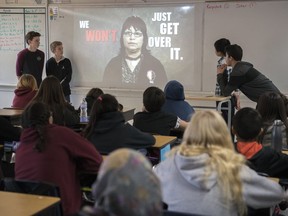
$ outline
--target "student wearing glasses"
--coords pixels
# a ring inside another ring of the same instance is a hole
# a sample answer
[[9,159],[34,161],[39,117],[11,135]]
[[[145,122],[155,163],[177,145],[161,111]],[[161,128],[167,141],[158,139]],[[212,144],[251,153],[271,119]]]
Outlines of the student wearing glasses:
[[150,50],[147,49],[148,38],[146,24],[140,17],[132,16],[127,18],[122,27],[121,33],[120,44],[120,50],[119,55],[111,59],[105,69],[103,81],[117,87],[125,86],[129,85],[136,86],[142,85],[144,87],[151,85],[161,85],[167,83],[167,78],[166,73],[164,67],[158,59],[151,55]]

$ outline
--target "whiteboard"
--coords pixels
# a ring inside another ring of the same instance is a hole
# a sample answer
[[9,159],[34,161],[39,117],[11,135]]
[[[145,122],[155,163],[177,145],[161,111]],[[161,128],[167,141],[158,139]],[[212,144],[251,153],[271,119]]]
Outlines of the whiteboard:
[[25,34],[30,31],[38,31],[41,35],[41,40],[39,49],[46,53],[46,8],[0,8],[0,69],[0,84],[10,85],[14,85],[17,83],[16,68],[16,60],[18,52],[19,52],[27,46],[25,39]]
[[288,5],[288,1],[254,1],[246,2],[216,2],[206,3],[205,7],[204,22],[204,34],[203,57],[203,91],[214,91],[216,80],[216,63],[218,58],[215,54],[214,47],[214,43],[217,39],[224,38],[229,39],[232,44],[237,44],[241,46],[243,50],[243,61],[247,61],[253,64],[255,68],[272,80],[275,85],[284,93],[288,93]]

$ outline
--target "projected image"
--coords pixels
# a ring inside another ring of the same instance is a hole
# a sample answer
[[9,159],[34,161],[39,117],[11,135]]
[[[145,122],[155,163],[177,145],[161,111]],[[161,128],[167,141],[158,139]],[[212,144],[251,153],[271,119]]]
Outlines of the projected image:
[[147,49],[148,38],[146,25],[142,19],[136,16],[132,16],[127,18],[123,25],[120,35],[121,35],[120,42],[120,52],[118,56],[113,58],[108,64],[105,69],[104,76],[104,82],[108,83],[110,82],[115,85],[124,84],[140,84],[147,85],[151,84],[158,85],[162,82],[166,83],[167,81],[166,73],[164,68],[160,61],[151,55],[150,50]]
[[[85,7],[75,8],[58,8],[59,17],[55,20],[50,21],[52,31],[55,31],[57,35],[51,34],[52,40],[58,36],[57,41],[62,36],[61,32],[67,32],[72,31],[71,38],[73,42],[69,46],[74,48],[69,49],[65,48],[68,57],[72,59],[74,70],[74,81],[75,85],[84,86],[92,86],[96,84],[100,87],[117,88],[139,88],[144,89],[149,86],[153,86],[164,87],[168,80],[176,79],[187,86],[199,86],[194,71],[194,65],[195,57],[194,50],[195,30],[194,19],[195,13],[193,4],[189,6],[165,7],[138,7],[130,8],[122,7],[118,8],[106,7],[102,8],[98,7],[90,8]],[[71,19],[73,25],[68,25]],[[63,24],[65,28],[61,28]]]

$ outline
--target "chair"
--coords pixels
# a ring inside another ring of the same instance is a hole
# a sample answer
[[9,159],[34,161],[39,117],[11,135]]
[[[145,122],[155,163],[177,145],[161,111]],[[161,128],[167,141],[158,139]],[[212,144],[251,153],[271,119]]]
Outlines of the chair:
[[172,211],[166,210],[164,210],[162,216],[205,216],[203,215],[195,214],[185,213]]
[[[13,192],[23,193],[27,194],[42,195],[56,197],[60,197],[60,192],[58,186],[55,185],[50,183],[37,181],[23,180],[16,180],[12,178],[5,178],[2,180],[4,188],[4,191]],[[63,215],[62,211],[62,207],[61,204],[59,204],[43,213],[36,214],[39,216],[48,216],[50,215],[61,216]]]

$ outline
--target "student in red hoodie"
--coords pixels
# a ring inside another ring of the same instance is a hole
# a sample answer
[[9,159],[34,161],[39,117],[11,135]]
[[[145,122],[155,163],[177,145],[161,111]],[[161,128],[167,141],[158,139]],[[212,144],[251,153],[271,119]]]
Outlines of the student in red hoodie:
[[15,108],[19,108],[24,109],[26,106],[32,99],[36,94],[38,88],[36,80],[33,75],[28,74],[24,74],[19,78],[16,89],[15,88],[14,93],[15,95],[12,103],[12,107]]
[[66,127],[53,124],[53,118],[47,105],[42,102],[37,102],[33,101],[26,108],[22,115],[22,122],[23,132],[20,139],[20,144],[16,151],[15,178],[18,179],[50,182],[58,186],[60,190],[61,201],[63,209],[64,215],[68,215],[78,212],[82,203],[82,195],[80,185],[79,172],[91,173],[93,174],[97,173],[103,158],[98,152],[94,146],[78,134]]

